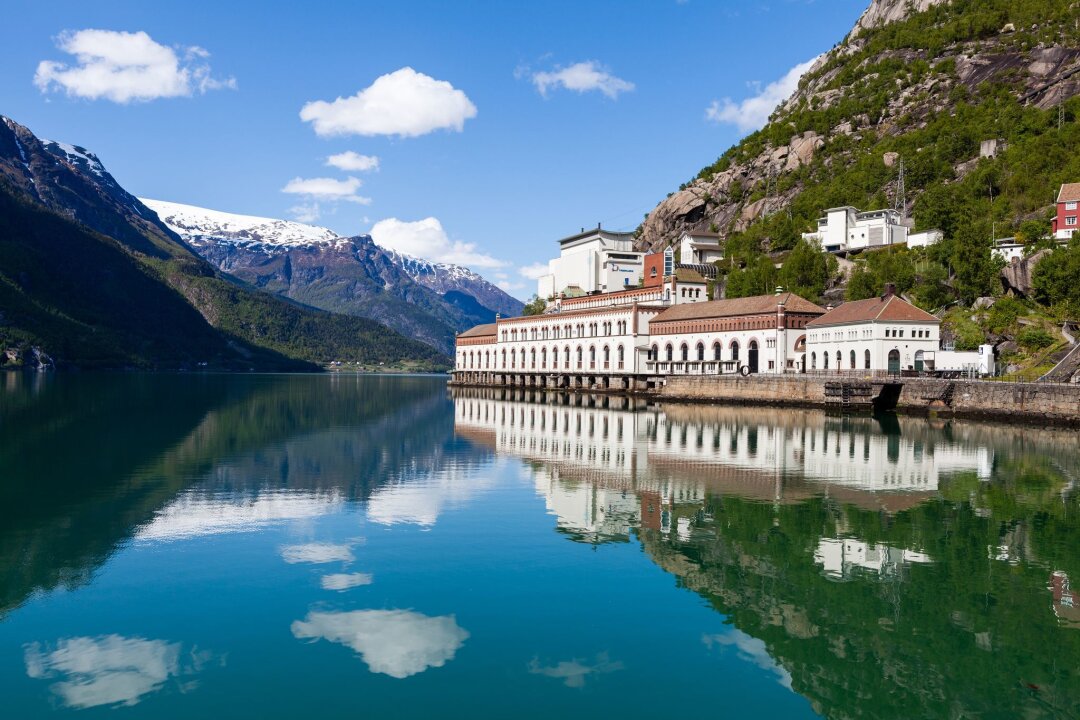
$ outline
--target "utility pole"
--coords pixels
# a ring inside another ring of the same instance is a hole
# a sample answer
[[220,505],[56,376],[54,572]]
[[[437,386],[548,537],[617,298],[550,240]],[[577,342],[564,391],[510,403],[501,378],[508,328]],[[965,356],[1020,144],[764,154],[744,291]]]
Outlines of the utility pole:
[[1059,132],[1063,127],[1065,119],[1065,113],[1064,102],[1060,102],[1058,108],[1058,119],[1057,123]]

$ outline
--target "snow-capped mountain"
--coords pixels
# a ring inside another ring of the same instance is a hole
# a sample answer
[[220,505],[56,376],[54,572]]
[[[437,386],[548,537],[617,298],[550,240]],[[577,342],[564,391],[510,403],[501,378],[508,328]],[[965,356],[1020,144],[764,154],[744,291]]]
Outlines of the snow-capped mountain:
[[176,203],[145,198],[140,198],[144,205],[155,211],[160,219],[172,230],[186,239],[194,246],[209,243],[226,243],[244,246],[258,246],[267,252],[283,252],[289,248],[310,245],[331,245],[343,240],[338,234],[329,229],[285,220],[229,213]]
[[155,212],[162,222],[204,258],[222,270],[256,286],[315,307],[371,318],[447,352],[452,352],[455,333],[479,323],[492,321],[497,312],[505,316],[521,314],[522,303],[467,268],[423,260],[382,248],[368,236],[342,237],[329,229],[286,220],[243,215],[152,199],[141,199],[141,203]]

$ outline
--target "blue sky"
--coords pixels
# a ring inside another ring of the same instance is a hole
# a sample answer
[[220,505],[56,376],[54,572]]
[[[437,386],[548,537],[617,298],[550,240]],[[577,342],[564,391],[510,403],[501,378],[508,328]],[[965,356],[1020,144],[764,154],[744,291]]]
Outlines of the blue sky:
[[[556,252],[554,240],[600,222],[613,229],[633,229],[656,203],[754,127],[770,102],[769,87],[844,37],[868,0],[825,0],[598,2],[398,2],[390,3],[28,2],[7,0],[7,18],[19,18],[0,44],[0,111],[46,138],[82,145],[97,153],[122,185],[137,195],[247,214],[304,219],[349,236],[375,230],[376,240],[439,259],[466,263],[523,298],[536,286],[522,271]],[[331,166],[327,158],[354,153]]]

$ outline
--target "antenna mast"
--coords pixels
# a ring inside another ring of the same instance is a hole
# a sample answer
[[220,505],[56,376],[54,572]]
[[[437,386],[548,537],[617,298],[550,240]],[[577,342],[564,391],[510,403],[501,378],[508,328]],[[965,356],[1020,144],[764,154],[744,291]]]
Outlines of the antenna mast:
[[897,187],[895,198],[895,210],[899,212],[902,220],[906,219],[906,202],[905,179],[905,167],[903,158],[899,158]]

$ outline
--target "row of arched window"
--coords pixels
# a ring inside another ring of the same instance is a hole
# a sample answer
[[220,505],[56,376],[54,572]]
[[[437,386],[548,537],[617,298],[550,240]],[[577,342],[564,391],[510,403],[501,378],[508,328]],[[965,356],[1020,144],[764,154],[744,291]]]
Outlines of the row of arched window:
[[[591,345],[587,348],[577,345],[572,359],[570,346],[563,346],[562,351],[557,347],[536,349],[512,349],[473,351],[462,352],[459,356],[459,368],[470,370],[499,369],[546,370],[569,369],[625,369],[625,347],[620,344],[613,348],[608,345],[599,346]],[[586,366],[586,351],[588,365]]]
[[568,339],[575,338],[620,335],[628,334],[629,322],[625,320],[613,321],[557,325],[540,327],[503,329],[500,334],[500,342],[532,341],[564,338]]
[[[857,354],[855,350],[849,351],[848,369],[857,369]],[[863,355],[863,369],[871,369],[871,352],[868,348]],[[834,369],[844,369],[843,362],[843,354],[840,350],[835,353],[835,364]],[[821,358],[822,364],[821,369],[830,369],[830,356],[828,352],[821,352]],[[818,369],[818,354],[816,351],[811,353],[810,358],[810,369],[814,370]]]
[[[731,340],[728,349],[728,359],[737,362],[740,358],[740,343],[736,340]],[[712,344],[712,361],[723,361],[723,346],[718,340]],[[695,347],[693,360],[706,361],[706,345],[702,342],[698,342]],[[687,343],[683,343],[678,347],[679,353],[678,360],[683,362],[690,361],[690,347]],[[675,360],[675,347],[669,343],[664,346],[664,361],[670,362]],[[654,343],[651,347],[649,353],[649,359],[656,362],[660,359],[660,346]],[[751,340],[748,347],[751,351],[758,350],[757,340]]]

